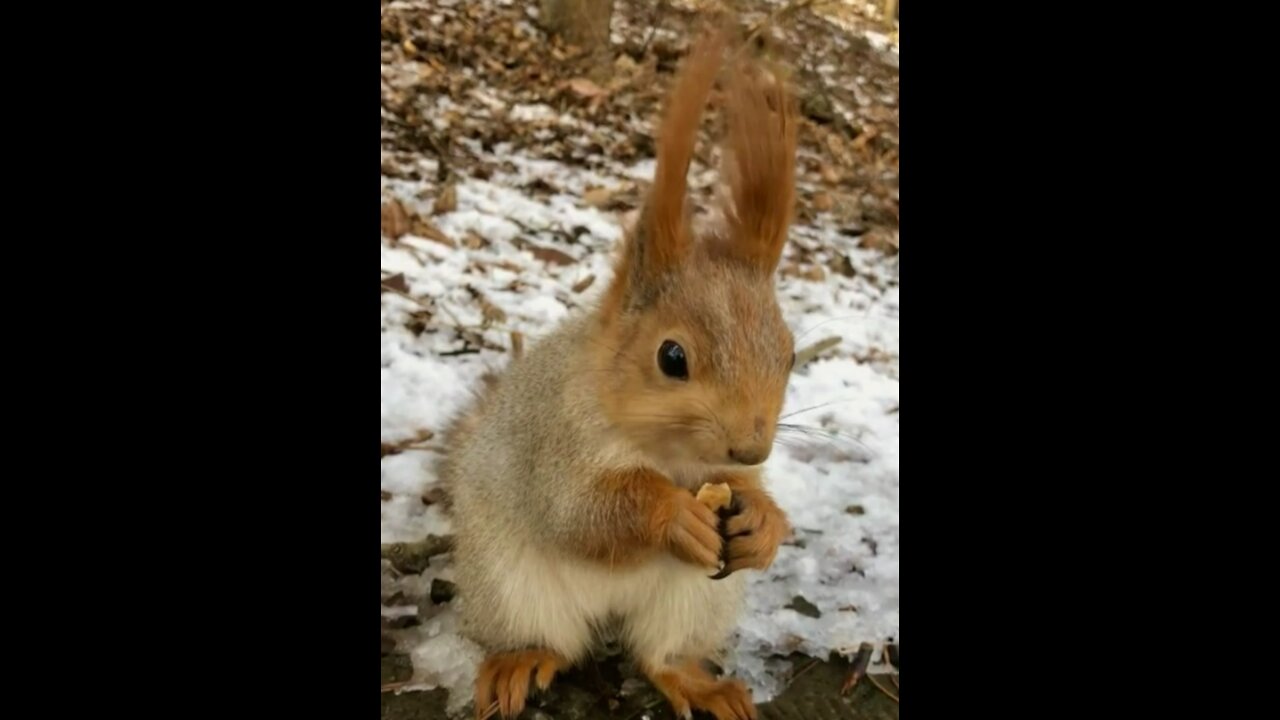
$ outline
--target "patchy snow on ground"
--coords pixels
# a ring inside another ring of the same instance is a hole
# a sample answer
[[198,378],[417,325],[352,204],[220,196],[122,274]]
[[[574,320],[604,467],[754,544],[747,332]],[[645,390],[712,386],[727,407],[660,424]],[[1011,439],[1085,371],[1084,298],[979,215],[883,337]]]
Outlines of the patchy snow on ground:
[[[787,394],[783,422],[806,426],[802,431],[780,434],[779,446],[766,465],[768,485],[796,529],[768,572],[754,574],[728,667],[748,679],[760,702],[776,693],[785,664],[767,658],[796,651],[822,656],[833,650],[847,652],[864,641],[898,640],[899,496],[898,259],[854,247],[852,239],[812,227],[796,227],[792,240],[846,255],[855,271],[852,278],[831,272],[822,282],[786,277],[779,283],[779,298],[801,348],[827,336],[841,336],[840,346],[794,373]],[[455,239],[474,232],[492,243],[487,249],[452,248],[406,235],[399,245],[421,249],[417,254],[382,243],[381,269],[404,274],[411,296],[435,299],[436,316],[472,329],[493,347],[510,348],[512,329],[534,342],[569,313],[580,312],[608,285],[612,249],[623,235],[617,219],[583,204],[579,195],[556,194],[538,201],[516,190],[526,178],[496,176],[487,181],[465,180],[457,186],[458,210],[435,218],[439,227]],[[498,349],[457,356],[440,356],[464,345],[450,328],[416,335],[405,327],[409,314],[420,309],[417,303],[390,293],[381,296],[381,438],[384,443],[406,440],[422,429],[441,430],[486,369],[503,367],[509,356]],[[398,633],[398,643],[413,656],[416,687],[457,687],[455,709],[464,703],[480,651],[457,635],[455,612],[425,600],[432,578],[451,579],[448,557],[436,557],[425,574],[386,581],[385,594],[400,590],[420,601],[421,626]],[[381,542],[411,541],[451,532],[447,516],[420,500],[436,483],[433,452],[409,451],[381,460],[381,488],[392,496],[382,504]],[[579,261],[568,266],[548,265],[510,244],[523,228],[575,227],[587,228],[575,246],[558,246]],[[592,183],[575,177],[575,169],[511,157],[520,173],[538,172],[576,190]],[[383,179],[383,192],[428,215],[430,209],[415,198],[413,183]],[[505,320],[483,329],[484,315],[468,286],[505,312]],[[812,618],[789,607],[797,595],[816,606],[821,617]],[[579,295],[571,288],[589,274],[598,279]]]

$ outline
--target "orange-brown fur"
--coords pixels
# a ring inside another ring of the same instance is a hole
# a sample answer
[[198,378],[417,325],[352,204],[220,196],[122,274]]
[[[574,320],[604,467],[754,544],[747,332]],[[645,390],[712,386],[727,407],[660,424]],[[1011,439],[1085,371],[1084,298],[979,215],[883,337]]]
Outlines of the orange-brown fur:
[[689,662],[678,668],[645,668],[646,674],[654,684],[670,701],[678,717],[691,717],[691,709],[696,708],[709,712],[718,720],[755,720],[757,713],[748,690],[741,682],[733,680],[716,680],[696,662]]
[[772,564],[780,544],[790,534],[791,528],[785,515],[772,498],[759,484],[758,479],[752,476],[730,473],[721,477],[718,481],[727,483],[732,490],[740,511],[726,522],[726,535],[728,539],[728,550],[725,556],[725,570],[729,573],[744,569],[766,569]]
[[503,718],[514,718],[524,710],[530,688],[531,678],[536,678],[536,687],[540,690],[547,689],[556,673],[567,666],[564,659],[551,652],[533,650],[493,655],[487,658],[480,669],[475,689],[475,705],[477,717],[482,717],[496,700]]
[[668,551],[689,562],[712,568],[717,567],[722,541],[717,529],[718,517],[688,493],[677,488],[666,478],[647,468],[634,468],[605,473],[599,480],[600,489],[617,501],[595,517],[593,525],[580,528],[579,550],[589,558],[606,562],[610,567],[633,564],[658,551]]

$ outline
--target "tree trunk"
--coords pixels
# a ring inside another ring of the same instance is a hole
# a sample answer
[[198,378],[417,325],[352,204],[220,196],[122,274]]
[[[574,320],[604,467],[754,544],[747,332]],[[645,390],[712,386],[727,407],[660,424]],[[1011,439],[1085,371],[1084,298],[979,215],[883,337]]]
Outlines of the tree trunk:
[[613,8],[613,0],[540,0],[540,22],[549,33],[560,36],[567,44],[575,45],[591,53],[598,53],[608,48],[610,33],[610,25]]

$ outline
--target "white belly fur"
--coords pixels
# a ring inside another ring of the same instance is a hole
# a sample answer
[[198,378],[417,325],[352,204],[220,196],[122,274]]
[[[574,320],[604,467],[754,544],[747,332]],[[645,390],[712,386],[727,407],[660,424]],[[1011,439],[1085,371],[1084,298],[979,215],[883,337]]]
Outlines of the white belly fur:
[[705,657],[717,651],[737,622],[745,580],[743,572],[721,580],[711,580],[707,571],[662,554],[639,566],[612,570],[600,564],[563,556],[548,557],[544,548],[528,545],[511,549],[512,555],[495,565],[503,569],[486,578],[496,592],[490,596],[498,607],[470,608],[475,622],[501,624],[505,635],[515,643],[554,650],[573,662],[581,659],[592,645],[595,630],[613,618],[621,621],[622,640],[637,659],[652,666]]

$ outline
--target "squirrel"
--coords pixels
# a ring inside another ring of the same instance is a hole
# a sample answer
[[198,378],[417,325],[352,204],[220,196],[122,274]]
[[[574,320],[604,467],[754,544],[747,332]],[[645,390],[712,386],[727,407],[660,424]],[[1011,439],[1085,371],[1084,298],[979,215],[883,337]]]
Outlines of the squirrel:
[[[724,645],[736,624],[745,588],[743,569],[768,569],[791,526],[763,485],[760,465],[768,458],[794,357],[794,340],[777,303],[774,277],[793,214],[797,115],[785,84],[739,56],[725,80],[727,198],[723,222],[714,232],[695,237],[686,208],[687,176],[703,111],[723,65],[727,39],[722,32],[694,46],[674,82],[659,128],[655,179],[635,226],[624,239],[614,278],[594,312],[567,320],[486,385],[447,431],[440,475],[450,496],[455,532],[454,563],[463,633],[487,652],[474,684],[476,716],[498,710],[504,719],[520,715],[532,686],[545,691],[556,674],[585,659],[604,627],[611,627],[643,672],[685,719],[699,708],[722,720],[754,720],[756,710],[747,687],[739,680],[714,678],[702,664]],[[694,498],[703,483],[726,483],[733,491],[735,513],[726,522]]]

